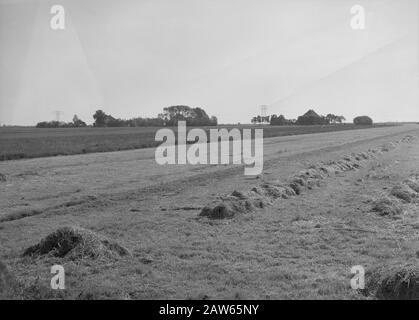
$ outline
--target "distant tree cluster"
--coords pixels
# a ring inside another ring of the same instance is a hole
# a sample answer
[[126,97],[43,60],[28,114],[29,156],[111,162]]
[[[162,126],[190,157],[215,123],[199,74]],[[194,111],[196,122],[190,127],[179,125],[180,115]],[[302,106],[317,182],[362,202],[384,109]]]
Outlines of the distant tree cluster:
[[159,127],[164,126],[176,126],[179,121],[186,121],[188,126],[213,126],[217,125],[217,118],[213,116],[211,119],[202,108],[192,108],[188,106],[179,105],[181,106],[171,106],[163,109],[163,113],[159,114],[157,118],[142,118],[140,117],[126,120],[122,119],[117,119],[107,114],[101,110],[97,110],[93,116],[94,120],[94,127],[140,127],[155,126]]
[[262,116],[258,115],[258,116],[252,118],[251,121],[252,124],[259,124],[266,123],[270,123],[270,117],[268,116],[264,116],[266,117]]
[[94,120],[93,126],[96,127],[136,127],[163,126],[164,124],[162,120],[158,118],[143,118],[139,117],[126,120],[124,119],[117,119],[101,110],[97,110],[93,116]]
[[80,119],[79,119],[77,115],[74,115],[73,120],[72,122],[68,122],[52,121],[45,121],[37,123],[36,127],[39,128],[68,128],[85,127],[87,126],[85,122]]
[[257,116],[252,118],[251,122],[254,124],[268,123],[271,125],[276,125],[280,126],[285,125],[319,125],[340,124],[347,119],[343,116],[338,116],[333,114],[329,114],[326,116],[319,115],[313,110],[311,109],[303,115],[299,116],[297,120],[291,119],[286,119],[284,115],[273,115],[266,117]]
[[286,119],[285,116],[281,115],[277,116],[278,115],[272,115],[270,119],[270,125],[291,125],[295,124],[296,121],[294,120]]
[[338,116],[333,114],[329,114],[324,118],[331,124],[343,124],[341,123],[347,119],[343,116]]
[[[188,126],[215,126],[219,123],[215,116],[209,117],[205,110],[199,107],[193,108],[183,105],[165,107],[162,112],[155,118],[144,118],[140,117],[129,119],[122,119],[116,118],[100,109],[95,112],[93,116],[94,121],[93,124],[94,127],[151,127],[176,126],[179,121],[186,121]],[[85,127],[86,123],[80,119],[75,115],[72,122],[46,121],[37,123],[36,127],[41,128],[64,128]]]
[[190,126],[215,126],[219,123],[215,116],[209,117],[207,113],[203,109],[198,107],[192,108],[188,106],[182,105],[173,106],[167,107],[163,109],[163,113],[159,114],[158,117],[164,121],[164,125],[169,126],[176,126],[179,121],[186,121],[186,124]]

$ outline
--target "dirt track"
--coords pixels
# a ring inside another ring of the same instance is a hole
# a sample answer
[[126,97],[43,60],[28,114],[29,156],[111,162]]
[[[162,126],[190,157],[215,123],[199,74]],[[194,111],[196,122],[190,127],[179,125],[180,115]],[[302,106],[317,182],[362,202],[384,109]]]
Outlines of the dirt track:
[[0,173],[4,173],[8,181],[0,183],[0,216],[15,214],[17,219],[0,223],[1,259],[10,264],[20,278],[40,276],[48,284],[50,260],[22,261],[19,257],[23,250],[61,225],[79,225],[118,240],[134,252],[134,258],[114,262],[108,265],[69,262],[67,268],[71,269],[69,297],[89,287],[100,287],[112,296],[131,298],[293,298],[359,298],[349,287],[350,266],[361,263],[367,267],[380,262],[414,260],[418,241],[417,205],[406,205],[405,212],[399,221],[379,216],[371,212],[370,202],[395,184],[412,174],[419,173],[419,140],[398,143],[395,148],[365,163],[362,168],[326,179],[321,186],[294,198],[281,201],[257,212],[227,220],[217,221],[196,218],[200,209],[219,194],[230,194],[234,190],[249,190],[262,181],[284,180],[291,175],[316,163],[337,159],[353,152],[362,152],[392,141],[398,141],[408,135],[419,137],[419,125],[402,126],[264,139],[264,174],[260,177],[245,177],[242,166],[158,166],[154,159],[154,149],[0,162]]

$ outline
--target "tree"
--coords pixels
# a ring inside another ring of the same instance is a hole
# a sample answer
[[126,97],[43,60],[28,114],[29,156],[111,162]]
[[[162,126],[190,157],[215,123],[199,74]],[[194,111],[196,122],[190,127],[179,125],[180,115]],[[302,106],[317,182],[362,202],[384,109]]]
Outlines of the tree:
[[46,122],[48,121],[45,121],[37,123],[36,127],[39,128],[56,128],[60,127],[60,122],[56,121],[52,121]]
[[179,121],[186,121],[187,125],[194,126],[208,126],[217,124],[217,120],[214,116],[210,118],[206,112],[201,107],[192,108],[188,106],[182,105],[173,106],[167,107],[163,109],[163,113],[159,114],[158,117],[164,121],[165,125],[170,126],[176,126]]
[[282,115],[276,116],[278,115],[272,115],[270,119],[270,125],[289,125],[293,124],[292,121],[287,119]]
[[106,120],[108,116],[107,117],[106,113],[101,110],[97,110],[93,116],[93,117],[95,121],[93,125],[96,127],[102,127],[106,126]]
[[370,117],[366,116],[359,116],[355,118],[354,117],[353,123],[356,125],[371,125],[373,124],[373,120]]
[[296,123],[299,125],[321,125],[328,124],[330,123],[327,117],[321,116],[317,114],[314,110],[311,109],[308,111],[303,115],[299,117],[298,118]]
[[344,116],[339,116],[332,114],[329,113],[325,118],[326,118],[327,122],[335,124],[338,123],[342,123],[342,121],[346,120]]
[[330,114],[326,115],[326,118],[329,123],[335,123],[336,119],[336,116],[332,114],[328,113]]
[[73,120],[73,126],[76,127],[86,127],[86,123],[80,119],[79,119],[77,115],[74,115]]
[[341,124],[342,122],[346,120],[347,119],[343,116],[338,116],[336,120],[337,122]]
[[210,123],[211,126],[216,126],[218,125],[218,121],[217,117],[213,116],[211,116]]

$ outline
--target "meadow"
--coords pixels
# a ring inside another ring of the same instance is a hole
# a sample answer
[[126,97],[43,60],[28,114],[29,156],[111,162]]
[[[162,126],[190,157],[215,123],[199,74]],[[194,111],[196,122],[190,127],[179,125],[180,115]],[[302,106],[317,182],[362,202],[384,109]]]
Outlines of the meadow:
[[[22,127],[2,127],[0,130],[0,161],[53,156],[116,151],[154,147],[158,146],[161,142],[155,140],[155,132],[161,128],[153,127],[145,127],[97,128],[90,127],[82,128],[46,128]],[[385,125],[363,126],[356,126],[349,123],[344,125],[312,126],[263,126],[265,138],[280,136],[296,135],[358,129],[377,127]],[[205,131],[211,128],[232,128],[238,126],[227,125],[215,127],[204,127]],[[248,128],[261,128],[261,126],[243,125],[239,125],[239,129]]]
[[[244,176],[242,165],[160,165],[156,163],[153,148],[138,150],[33,159],[29,161],[12,160],[0,162],[0,244],[0,298],[21,299],[418,299],[419,224],[417,215],[419,202],[418,142],[419,130],[417,124],[369,129],[267,138],[264,142],[264,172],[257,176]],[[62,265],[65,271],[65,290],[51,290],[52,265]],[[365,290],[355,290],[352,285],[352,266],[361,266],[365,271]],[[2,279],[7,279],[2,290]]]

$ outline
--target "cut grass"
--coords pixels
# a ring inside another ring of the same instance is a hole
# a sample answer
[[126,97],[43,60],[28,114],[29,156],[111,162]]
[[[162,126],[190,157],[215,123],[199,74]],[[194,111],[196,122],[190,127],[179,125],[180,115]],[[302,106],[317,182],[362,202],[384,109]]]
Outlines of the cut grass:
[[407,264],[402,266],[381,266],[376,268],[367,274],[367,281],[365,293],[381,300],[419,300],[419,266],[412,264]]
[[[116,151],[154,147],[158,146],[162,143],[155,140],[155,133],[159,128],[155,127],[119,128],[59,128],[43,129],[31,127],[6,127],[0,129],[0,161],[5,160],[10,160],[53,156]],[[364,126],[346,125],[312,126],[264,126],[264,137],[284,136],[305,134],[327,132],[380,127],[385,125]],[[260,126],[243,125],[233,126],[241,129],[248,128],[260,128]],[[234,128],[231,125],[212,127],[213,128]],[[203,127],[207,132],[211,127]],[[176,132],[176,127],[171,128]]]

